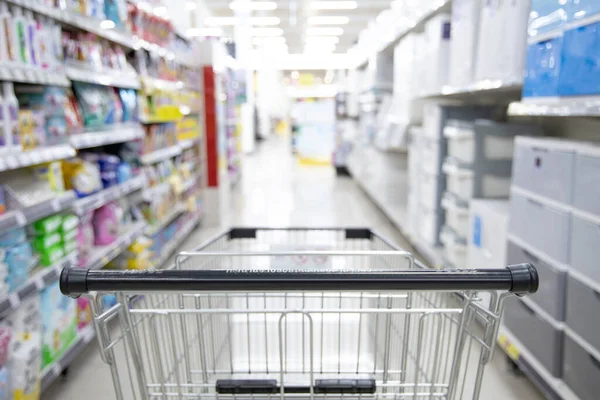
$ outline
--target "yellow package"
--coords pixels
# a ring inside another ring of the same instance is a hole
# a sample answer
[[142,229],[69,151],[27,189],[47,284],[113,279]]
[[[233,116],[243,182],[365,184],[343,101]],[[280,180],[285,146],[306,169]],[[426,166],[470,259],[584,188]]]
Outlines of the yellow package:
[[30,150],[36,148],[38,145],[38,141],[36,137],[36,123],[33,112],[29,110],[19,110],[20,140],[23,150]]
[[50,186],[54,192],[61,193],[65,191],[65,187],[61,163],[60,161],[56,161],[50,163],[42,164],[38,166],[32,167],[37,178],[41,181],[48,181],[50,184]]

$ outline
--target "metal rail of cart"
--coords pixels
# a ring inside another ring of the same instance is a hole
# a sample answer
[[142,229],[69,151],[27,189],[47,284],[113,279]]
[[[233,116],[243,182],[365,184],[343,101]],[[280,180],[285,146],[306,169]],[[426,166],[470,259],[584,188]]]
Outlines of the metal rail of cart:
[[[171,269],[153,271],[97,271],[81,269],[64,269],[60,281],[62,293],[73,296],[89,294],[102,358],[110,366],[117,399],[271,399],[279,398],[322,399],[478,399],[481,393],[484,368],[492,355],[505,297],[514,294],[522,295],[537,291],[538,277],[534,266],[523,264],[500,269],[452,270],[430,270],[370,229],[272,229],[239,228],[230,230],[191,252],[180,253]],[[119,303],[106,311],[101,309],[101,294],[114,291]],[[491,307],[482,307],[478,292],[492,292]]]

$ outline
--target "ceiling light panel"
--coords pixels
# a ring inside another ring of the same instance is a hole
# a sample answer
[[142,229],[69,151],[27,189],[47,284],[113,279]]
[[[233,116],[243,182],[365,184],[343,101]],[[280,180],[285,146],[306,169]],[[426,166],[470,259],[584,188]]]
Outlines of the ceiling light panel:
[[266,11],[271,11],[277,9],[277,3],[273,1],[254,1],[250,2],[242,1],[234,1],[230,3],[229,8],[235,11],[243,10]]
[[252,35],[255,36],[267,37],[276,36],[282,36],[284,31],[280,28],[252,28]]
[[312,36],[338,36],[342,35],[344,31],[342,28],[338,27],[310,27],[308,28],[307,29],[307,35]]
[[349,23],[349,18],[345,16],[313,16],[308,18],[308,24],[313,25],[344,25]]
[[335,36],[309,36],[305,38],[305,42],[306,44],[313,43],[320,43],[337,44],[339,41],[339,37]]
[[[236,25],[239,21],[237,17],[208,17],[204,19],[204,24],[209,27],[216,26],[231,26]],[[250,17],[250,24],[258,26],[272,26],[281,24],[280,18],[276,17],[266,16],[268,17]]]
[[337,1],[312,1],[310,5],[312,9],[321,10],[346,10],[357,9],[358,5],[357,1],[344,1],[341,0]]

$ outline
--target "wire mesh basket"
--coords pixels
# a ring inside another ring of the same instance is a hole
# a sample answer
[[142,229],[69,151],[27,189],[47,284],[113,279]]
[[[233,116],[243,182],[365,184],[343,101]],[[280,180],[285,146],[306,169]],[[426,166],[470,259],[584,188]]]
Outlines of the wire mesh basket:
[[[379,399],[477,399],[480,395],[484,368],[492,355],[504,298],[512,293],[523,294],[536,291],[538,283],[535,268],[526,264],[499,269],[428,271],[409,254],[368,229],[231,229],[192,252],[181,252],[171,269],[160,271],[109,271],[65,270],[60,278],[63,293],[73,295],[90,293],[102,357],[110,366],[118,399],[195,399],[344,398]],[[118,305],[101,312],[98,293],[116,292]],[[479,291],[491,291],[493,300],[489,309],[480,305]]]

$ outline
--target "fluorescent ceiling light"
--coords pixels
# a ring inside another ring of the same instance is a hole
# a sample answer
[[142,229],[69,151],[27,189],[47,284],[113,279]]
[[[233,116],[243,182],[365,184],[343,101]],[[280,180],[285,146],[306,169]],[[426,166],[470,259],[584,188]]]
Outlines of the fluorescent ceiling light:
[[186,3],[186,9],[190,11],[195,10],[197,8],[197,4],[195,0],[188,0]]
[[261,36],[265,37],[269,36],[282,36],[284,31],[280,28],[252,28],[251,32],[253,36]]
[[339,41],[339,37],[335,36],[309,36],[305,38],[305,43],[309,44],[310,43],[318,43],[337,44]]
[[277,17],[269,16],[265,16],[267,17],[251,17],[250,20],[250,24],[253,25],[262,25],[266,26],[267,25],[271,26],[280,24],[280,19]]
[[154,15],[161,17],[165,17],[168,15],[168,11],[167,7],[163,6],[155,7],[153,11]]
[[203,29],[195,28],[191,28],[186,31],[188,37],[219,37],[223,35],[223,30],[220,28],[212,27],[214,28],[201,28]]
[[254,37],[252,41],[254,45],[259,45],[263,44],[268,45],[281,44],[285,44],[286,42],[286,38],[282,36],[278,36],[274,37]]
[[111,20],[104,20],[100,22],[100,27],[101,29],[105,29],[107,30],[115,28],[115,22]]
[[248,1],[234,1],[229,4],[230,9],[234,10],[246,10],[265,11],[269,11],[277,9],[277,3],[273,1],[252,1],[254,2]]
[[307,34],[310,36],[338,36],[343,34],[343,29],[339,27],[311,27],[307,28]]
[[303,48],[305,53],[310,52],[332,52],[335,50],[336,46],[333,44],[327,44],[323,45],[307,45]]
[[349,23],[349,18],[345,16],[313,16],[308,18],[308,24],[313,25],[343,25]]
[[311,8],[321,10],[340,10],[357,9],[358,5],[357,1],[343,1],[315,1],[311,2]]
[[[204,24],[207,26],[233,26],[237,24],[239,20],[237,17],[208,17],[204,19]],[[281,20],[277,17],[250,17],[250,24],[253,25],[265,26],[266,25],[279,25]]]

